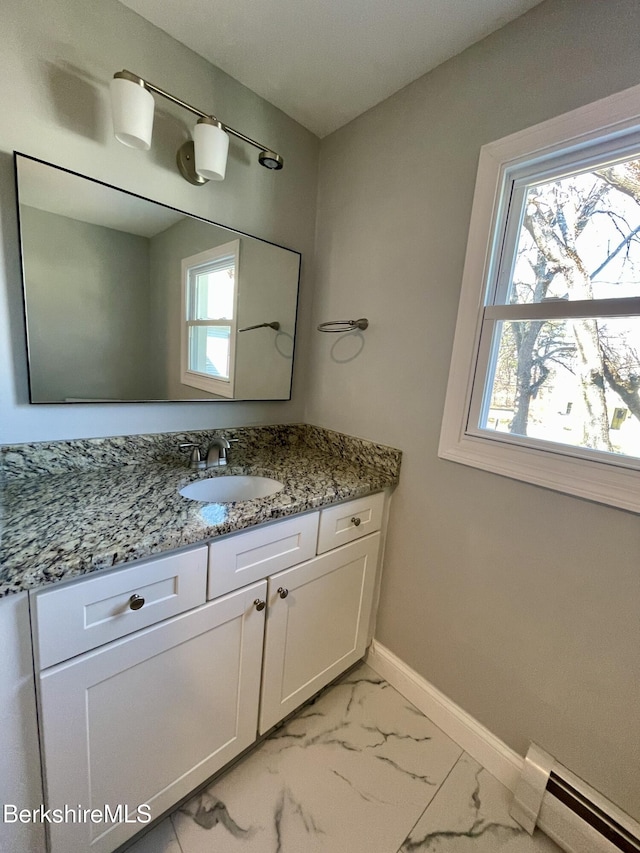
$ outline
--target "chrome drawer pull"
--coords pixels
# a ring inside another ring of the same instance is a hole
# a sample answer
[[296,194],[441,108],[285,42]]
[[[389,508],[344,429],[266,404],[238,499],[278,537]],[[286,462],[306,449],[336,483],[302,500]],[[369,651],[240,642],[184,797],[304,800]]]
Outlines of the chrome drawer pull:
[[350,520],[352,524],[356,527],[358,527],[361,523],[361,518],[357,517],[352,517]]
[[288,589],[281,587],[277,588],[277,592],[281,599],[285,599],[288,595],[289,593]]
[[142,608],[145,603],[145,599],[134,593],[129,600],[129,609],[136,611]]

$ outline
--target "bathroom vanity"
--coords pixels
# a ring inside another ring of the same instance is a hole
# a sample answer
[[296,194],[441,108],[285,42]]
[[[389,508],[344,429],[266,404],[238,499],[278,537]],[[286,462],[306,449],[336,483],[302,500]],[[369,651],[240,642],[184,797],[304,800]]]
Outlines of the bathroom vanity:
[[[150,495],[148,478],[170,478],[166,499],[176,527],[193,540],[177,548],[166,524],[157,527],[149,513],[159,502],[138,497],[136,514],[131,520],[149,554],[123,563],[118,549],[112,567],[84,568],[90,554],[77,554],[85,574],[47,586],[26,576],[30,600],[46,805],[51,808],[111,809],[108,820],[54,823],[49,828],[49,853],[109,853],[176,804],[364,655],[369,640],[388,496],[396,480],[400,456],[396,451],[394,473],[386,460],[377,470],[368,456],[376,446],[362,447],[360,458],[349,458],[335,434],[314,437],[326,444],[295,440],[285,452],[264,449],[240,451],[229,472],[206,472],[208,476],[259,471],[279,478],[286,485],[277,495],[237,504],[204,504],[181,497],[177,488],[186,480],[203,476],[165,463],[144,472],[144,491]],[[87,488],[97,477],[108,480],[110,494],[127,472],[88,472]],[[170,547],[149,544],[161,528]],[[77,481],[72,491],[77,501],[83,487]],[[60,495],[59,510],[65,518],[65,499]],[[120,806],[120,820],[109,820]],[[92,556],[101,565],[105,554]]]

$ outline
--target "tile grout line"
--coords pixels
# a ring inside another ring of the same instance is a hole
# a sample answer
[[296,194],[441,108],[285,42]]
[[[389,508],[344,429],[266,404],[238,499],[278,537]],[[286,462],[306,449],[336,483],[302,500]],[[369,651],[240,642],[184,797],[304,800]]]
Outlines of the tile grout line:
[[173,819],[173,814],[176,812],[171,812],[169,816],[169,820],[171,824],[172,830],[177,841],[180,853],[185,853],[184,848],[183,848],[176,828]]
[[[437,789],[430,801],[410,828],[406,834],[399,848],[395,853],[402,853],[402,848],[414,829],[422,819],[426,813],[433,804],[437,798],[446,782],[457,765],[466,754],[465,750],[461,748],[461,753],[449,770]],[[429,719],[425,714],[424,716]]]

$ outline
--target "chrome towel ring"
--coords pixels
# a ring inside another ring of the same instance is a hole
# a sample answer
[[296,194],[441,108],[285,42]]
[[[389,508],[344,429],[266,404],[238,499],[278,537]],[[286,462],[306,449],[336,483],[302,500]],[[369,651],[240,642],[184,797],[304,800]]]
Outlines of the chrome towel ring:
[[364,318],[361,318],[357,320],[344,320],[330,321],[322,323],[317,326],[318,331],[325,332],[341,333],[359,330],[366,330],[369,324],[368,319]]

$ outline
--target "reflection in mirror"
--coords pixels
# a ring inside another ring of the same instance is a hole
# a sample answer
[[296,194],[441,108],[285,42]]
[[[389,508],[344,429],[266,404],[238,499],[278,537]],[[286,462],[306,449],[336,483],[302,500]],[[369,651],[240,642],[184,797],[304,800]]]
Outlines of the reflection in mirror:
[[300,254],[20,154],[15,154],[31,403],[217,400],[281,400],[290,399],[300,262]]

